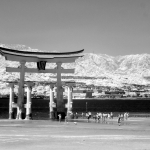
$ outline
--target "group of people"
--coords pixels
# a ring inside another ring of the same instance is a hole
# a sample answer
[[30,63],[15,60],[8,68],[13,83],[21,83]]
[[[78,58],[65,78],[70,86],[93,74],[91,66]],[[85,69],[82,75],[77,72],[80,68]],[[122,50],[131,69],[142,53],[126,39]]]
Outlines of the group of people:
[[129,116],[129,114],[130,113],[126,112],[123,114],[119,114],[118,117],[118,125],[120,126],[122,121],[127,120]]
[[110,113],[104,113],[98,112],[100,113],[95,113],[97,114],[93,115],[93,119],[95,119],[95,122],[100,122],[100,119],[102,121],[106,121],[106,119],[113,119],[113,113],[112,112]]
[[[89,122],[91,118],[95,119],[95,122],[99,123],[100,121],[105,122],[107,122],[108,119],[113,119],[114,115],[112,112],[108,113],[103,113],[99,112],[92,116],[92,113],[91,112],[87,112],[86,114],[85,112],[85,117],[87,118],[87,122]],[[120,126],[122,121],[127,120],[129,116],[129,113],[127,112],[123,113],[120,113],[118,116],[118,125]],[[62,117],[60,113],[58,116],[59,122],[61,122]],[[78,118],[78,114],[76,111],[75,116],[76,120]],[[65,121],[66,122],[68,122],[68,117],[66,114]],[[84,118],[84,113],[83,114],[82,112],[81,117]],[[72,115],[71,113],[70,115]]]
[[[94,116],[93,114],[93,119],[95,119],[95,122],[99,123],[100,121],[105,122],[107,122],[108,119],[113,119],[114,115],[112,112],[108,113],[103,113],[100,112],[96,113]],[[120,113],[118,116],[118,125],[120,126],[122,121],[127,120],[129,116],[129,113],[127,112],[123,113]],[[86,112],[86,116],[88,120],[87,122],[89,122],[90,118],[92,118],[92,116],[91,112],[88,112],[87,114]]]

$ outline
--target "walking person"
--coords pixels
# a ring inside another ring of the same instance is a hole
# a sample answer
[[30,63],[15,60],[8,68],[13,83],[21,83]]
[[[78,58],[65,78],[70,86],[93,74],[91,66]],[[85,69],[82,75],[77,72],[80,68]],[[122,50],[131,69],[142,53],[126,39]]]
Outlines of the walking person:
[[75,118],[78,119],[78,113],[76,111]]
[[112,120],[113,118],[113,113],[111,111],[110,116]]
[[87,122],[89,122],[89,121],[91,117],[91,112],[87,113],[86,112],[86,116],[88,120]]
[[88,121],[89,123],[89,119],[90,119],[92,115],[90,111],[88,114]]
[[119,114],[121,115],[121,120],[124,121],[124,115],[123,114]]
[[120,127],[121,123],[121,114],[119,114],[118,119],[118,124]]
[[82,115],[82,120],[84,117],[84,113],[82,111],[81,117]]
[[101,117],[101,113],[97,113],[97,121],[99,124]]
[[61,121],[61,119],[62,117],[60,113],[58,116],[59,120],[60,123]]
[[68,115],[66,115],[65,118],[65,123],[69,124],[68,123]]

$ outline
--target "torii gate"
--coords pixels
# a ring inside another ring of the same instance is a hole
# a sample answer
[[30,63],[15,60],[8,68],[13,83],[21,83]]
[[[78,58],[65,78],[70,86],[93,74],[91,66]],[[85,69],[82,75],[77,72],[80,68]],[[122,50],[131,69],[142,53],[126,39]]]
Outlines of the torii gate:
[[[0,53],[4,56],[6,60],[15,61],[16,61],[20,62],[20,66],[21,67],[17,68],[6,67],[6,72],[20,72],[20,77],[18,93],[18,99],[17,103],[18,107],[18,113],[19,119],[22,119],[22,114],[24,107],[24,84],[25,72],[36,73],[57,73],[57,84],[56,82],[57,88],[57,103],[56,105],[57,109],[57,113],[65,113],[65,106],[63,102],[63,90],[61,80],[61,73],[74,73],[74,69],[65,69],[61,67],[62,63],[70,63],[75,62],[76,59],[80,57],[83,57],[83,54],[81,54],[84,50],[84,49],[76,51],[70,52],[64,52],[60,53],[56,52],[36,52],[22,51],[0,47]],[[26,68],[25,65],[26,62],[36,62],[37,64],[37,68]],[[53,69],[46,69],[45,71],[45,67],[47,62],[50,63],[56,63],[57,67]]]

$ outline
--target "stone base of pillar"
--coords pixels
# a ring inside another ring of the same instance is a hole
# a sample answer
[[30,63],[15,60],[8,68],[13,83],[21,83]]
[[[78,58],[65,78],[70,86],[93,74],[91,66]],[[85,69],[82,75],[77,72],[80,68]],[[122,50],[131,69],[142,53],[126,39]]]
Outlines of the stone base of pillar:
[[54,111],[53,111],[49,113],[49,118],[51,119],[55,119],[54,115]]
[[25,121],[26,120],[32,120],[32,114],[30,114],[26,115]]
[[14,118],[13,113],[14,112],[10,112],[9,115],[9,119],[14,119],[13,116]]
[[21,120],[21,117],[19,116],[21,116],[19,112],[17,112],[16,119],[17,120]]
[[23,112],[19,112],[16,117],[16,120],[20,120],[25,119],[25,113]]

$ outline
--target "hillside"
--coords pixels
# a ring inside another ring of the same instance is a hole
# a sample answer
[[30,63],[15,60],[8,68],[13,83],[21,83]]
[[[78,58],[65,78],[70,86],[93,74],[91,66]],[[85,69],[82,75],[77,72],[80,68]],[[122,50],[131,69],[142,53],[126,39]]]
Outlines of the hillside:
[[[75,74],[66,75],[69,78],[65,78],[64,74],[61,80],[65,81],[69,81],[84,82],[87,84],[92,84],[102,86],[113,86],[120,87],[127,84],[139,84],[141,85],[150,84],[149,80],[150,72],[150,54],[139,54],[133,55],[119,56],[115,57],[104,54],[99,54],[87,53],[81,58],[77,59],[75,63],[69,64],[63,64],[64,69],[65,68],[75,68]],[[16,62],[5,61],[4,57],[0,56],[0,80],[1,82],[0,91],[6,92],[7,82],[8,81],[18,81],[19,79],[19,73],[9,73],[5,71],[5,67],[18,67],[20,63]],[[26,73],[25,76],[25,80],[28,81],[56,81],[56,74],[44,74]],[[39,50],[30,48],[23,45],[12,45],[0,44],[1,47],[6,47],[15,49],[19,50],[34,51],[41,51]],[[36,63],[27,63],[26,66],[30,68],[36,67]],[[47,63],[46,68],[53,68],[57,65],[53,64],[48,64]]]

